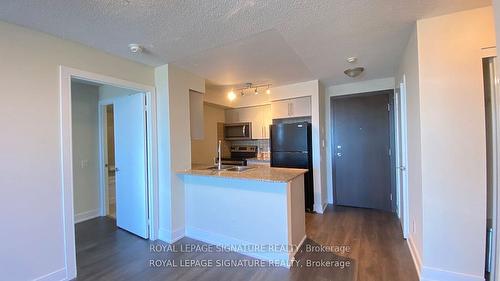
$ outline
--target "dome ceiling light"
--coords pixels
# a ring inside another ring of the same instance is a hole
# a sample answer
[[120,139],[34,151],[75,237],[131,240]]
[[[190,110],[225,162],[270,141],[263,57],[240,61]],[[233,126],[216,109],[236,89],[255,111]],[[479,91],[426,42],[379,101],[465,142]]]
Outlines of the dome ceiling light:
[[358,76],[364,71],[364,67],[357,67],[353,68],[350,68],[345,70],[344,73],[348,76],[352,78],[354,78]]
[[[348,76],[352,78],[354,78],[358,76],[364,71],[364,67],[353,67],[345,70],[344,73]],[[346,59],[347,62],[351,64],[355,64],[357,62],[358,58],[354,56],[351,56]]]

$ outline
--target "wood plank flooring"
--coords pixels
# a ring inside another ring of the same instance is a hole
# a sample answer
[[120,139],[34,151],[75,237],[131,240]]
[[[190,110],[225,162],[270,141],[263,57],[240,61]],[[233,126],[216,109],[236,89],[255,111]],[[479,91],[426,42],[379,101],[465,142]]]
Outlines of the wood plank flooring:
[[[418,281],[417,275],[406,242],[402,239],[399,222],[393,214],[374,210],[329,206],[324,214],[306,214],[306,228],[308,237],[297,256],[298,263],[289,269],[281,267],[241,267],[234,263],[250,262],[258,260],[233,252],[181,252],[163,251],[159,253],[150,250],[150,245],[169,246],[159,240],[152,242],[140,238],[116,227],[113,219],[103,217],[76,224],[77,267],[78,273],[77,280],[256,280],[298,280],[387,281]],[[188,245],[207,246],[207,244],[188,238],[184,238],[170,246],[178,250]],[[182,261],[193,260],[212,262],[212,266],[181,267]],[[171,266],[150,267],[150,259],[159,262],[169,262]],[[234,262],[232,267],[224,267],[216,266],[221,260]],[[333,261],[338,263],[334,266],[321,265],[321,261]],[[318,250],[322,245],[321,252],[311,252],[311,248]],[[344,262],[344,269],[340,266],[339,262]],[[344,252],[337,246],[349,246],[343,248]],[[178,266],[173,268],[172,262]],[[348,261],[350,266],[345,266]]]

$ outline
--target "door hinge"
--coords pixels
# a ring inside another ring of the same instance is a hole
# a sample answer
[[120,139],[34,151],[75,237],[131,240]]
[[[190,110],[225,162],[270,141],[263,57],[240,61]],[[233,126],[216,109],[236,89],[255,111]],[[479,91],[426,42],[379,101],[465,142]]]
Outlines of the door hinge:
[[387,104],[387,109],[390,113],[391,107],[391,105],[389,104]]

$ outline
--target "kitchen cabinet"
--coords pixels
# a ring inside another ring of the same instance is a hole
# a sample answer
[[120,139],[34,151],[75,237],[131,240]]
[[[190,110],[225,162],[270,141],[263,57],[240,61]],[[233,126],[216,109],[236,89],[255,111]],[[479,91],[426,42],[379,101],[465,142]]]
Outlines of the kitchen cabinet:
[[262,106],[262,119],[263,135],[261,139],[269,139],[269,126],[272,125],[272,118],[271,109],[271,105],[264,105],[266,106]]
[[241,108],[233,109],[227,109],[225,112],[226,123],[233,123],[250,122],[252,125],[252,139],[269,139],[269,126],[272,122],[271,113],[271,105],[264,105],[262,106],[257,106]]
[[311,97],[301,97],[297,98],[275,101],[271,102],[271,107],[272,119],[278,119],[300,117],[311,116]]

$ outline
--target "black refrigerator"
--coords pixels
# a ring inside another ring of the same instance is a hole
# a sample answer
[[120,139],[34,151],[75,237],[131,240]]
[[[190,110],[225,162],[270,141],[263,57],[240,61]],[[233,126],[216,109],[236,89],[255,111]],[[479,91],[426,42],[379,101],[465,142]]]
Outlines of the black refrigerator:
[[306,212],[313,212],[314,197],[312,159],[312,143],[311,124],[307,122],[301,122],[297,123],[286,123],[271,125],[270,132],[271,166],[271,167],[296,168],[308,169],[308,172],[304,176],[305,208]]

